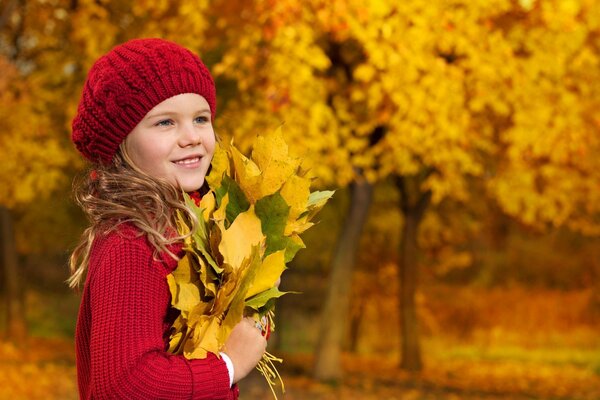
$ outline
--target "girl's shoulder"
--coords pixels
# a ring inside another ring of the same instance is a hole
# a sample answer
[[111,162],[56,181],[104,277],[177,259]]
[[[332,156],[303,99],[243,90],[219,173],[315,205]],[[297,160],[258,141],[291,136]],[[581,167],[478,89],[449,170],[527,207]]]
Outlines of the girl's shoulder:
[[[153,260],[164,268],[168,273],[177,267],[177,260],[165,252],[159,252],[150,242],[146,234],[140,229],[130,222],[122,222],[99,231],[93,243],[91,257],[95,256],[104,257],[109,254],[116,255],[120,258],[130,256],[135,253],[137,257],[142,257]],[[177,256],[181,256],[182,248],[182,244],[175,244],[168,247],[171,252]]]
[[94,241],[94,247],[111,247],[118,246],[121,244],[125,245],[146,247],[150,250],[151,245],[145,236],[143,232],[132,223],[128,222],[122,222],[111,225],[106,225],[98,229],[96,237]]

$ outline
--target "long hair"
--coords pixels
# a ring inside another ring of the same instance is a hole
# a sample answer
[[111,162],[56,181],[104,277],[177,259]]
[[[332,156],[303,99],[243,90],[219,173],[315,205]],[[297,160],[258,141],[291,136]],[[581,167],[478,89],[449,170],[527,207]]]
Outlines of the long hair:
[[[83,280],[90,260],[91,249],[95,238],[99,235],[113,231],[122,223],[131,223],[140,231],[140,235],[146,235],[149,242],[155,249],[155,256],[160,253],[165,253],[177,260],[176,255],[168,249],[170,245],[180,242],[195,232],[197,225],[197,218],[181,199],[182,194],[175,186],[164,180],[151,177],[135,166],[128,154],[124,144],[122,143],[111,164],[106,166],[96,166],[92,170],[75,180],[73,190],[75,202],[80,206],[88,218],[90,225],[83,233],[70,258],[71,277],[67,281],[70,287],[78,287]],[[175,218],[178,210],[182,212],[193,225],[190,233],[181,236],[177,232]]]

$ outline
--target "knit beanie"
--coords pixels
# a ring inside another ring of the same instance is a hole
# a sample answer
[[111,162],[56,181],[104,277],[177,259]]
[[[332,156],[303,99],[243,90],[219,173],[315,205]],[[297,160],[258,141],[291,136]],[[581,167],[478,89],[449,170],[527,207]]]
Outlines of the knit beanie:
[[72,140],[79,151],[92,162],[102,164],[110,164],[120,144],[153,107],[167,99],[180,94],[189,93],[199,94],[205,98],[211,110],[211,116],[214,121],[216,106],[216,92],[214,82],[208,70],[197,55],[175,43],[160,39],[134,39],[118,46],[97,60],[90,70],[84,86],[77,113],[72,124]]

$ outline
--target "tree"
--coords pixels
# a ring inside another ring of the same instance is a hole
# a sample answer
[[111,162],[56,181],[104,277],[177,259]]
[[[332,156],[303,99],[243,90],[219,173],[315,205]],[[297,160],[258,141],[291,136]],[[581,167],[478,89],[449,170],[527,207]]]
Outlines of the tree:
[[[225,41],[223,58],[215,70],[238,85],[238,96],[226,105],[226,125],[240,141],[249,141],[256,132],[284,121],[288,136],[295,149],[303,149],[313,161],[315,174],[324,185],[344,185],[365,180],[372,183],[392,176],[397,183],[404,220],[400,253],[402,344],[402,367],[418,371],[422,366],[414,301],[418,280],[416,235],[425,212],[443,201],[454,201],[468,208],[470,183],[477,180],[489,182],[488,195],[509,213],[530,223],[566,223],[593,231],[589,216],[597,216],[598,177],[594,159],[586,152],[597,148],[598,121],[590,114],[598,99],[596,72],[598,18],[587,1],[516,2],[496,1],[431,3],[426,1],[396,2],[312,1],[304,2],[288,1],[235,4],[236,11],[218,18]],[[346,311],[343,307],[331,315],[330,301],[344,291],[345,275],[334,273],[321,339],[339,350],[342,339],[328,340],[326,336],[340,331],[332,327],[344,324]],[[339,351],[317,352],[317,374],[322,378],[336,378],[340,375]],[[556,191],[548,180],[567,176]],[[558,107],[568,112],[568,118],[556,118]],[[591,95],[589,100],[579,102],[581,92]],[[548,57],[559,57],[559,68]],[[550,158],[551,150],[559,155]],[[584,138],[585,145],[575,139]]]
[[5,291],[7,310],[7,334],[12,338],[18,339],[26,333],[24,298],[20,281],[14,227],[15,214],[21,207],[42,198],[64,178],[62,170],[68,162],[69,158],[60,146],[61,139],[52,130],[52,118],[47,114],[42,91],[38,90],[41,85],[35,74],[28,74],[28,70],[35,68],[31,56],[31,49],[27,47],[27,39],[31,40],[28,29],[29,17],[25,10],[26,5],[25,1],[13,1],[8,3],[2,11],[2,29],[0,39],[3,51],[0,55],[0,68],[3,72],[0,78],[0,129],[2,133],[0,140],[0,159],[2,163],[0,170],[0,179],[3,183],[3,189],[0,195],[0,217],[2,229],[3,268],[6,286]]
[[[235,79],[246,93],[228,109],[237,114],[244,111],[244,126],[236,126],[237,131],[246,132],[262,128],[275,118],[284,119],[291,143],[309,150],[315,163],[315,174],[326,184],[344,185],[365,180],[371,183],[395,174],[404,197],[402,209],[405,213],[406,241],[402,252],[407,270],[402,306],[406,310],[403,325],[406,329],[403,338],[415,354],[416,365],[402,365],[417,370],[420,365],[414,310],[416,234],[420,220],[432,197],[438,202],[456,186],[457,195],[465,195],[462,175],[478,173],[481,169],[461,147],[467,140],[459,134],[467,127],[466,112],[461,112],[462,98],[444,96],[460,88],[461,82],[455,82],[459,72],[441,57],[436,46],[438,36],[427,33],[421,10],[413,5],[399,6],[384,2],[372,2],[367,5],[350,2],[313,2],[300,4],[292,2],[270,11],[261,23],[265,28],[260,32],[252,23],[240,24],[239,33],[231,42],[239,44],[235,50],[227,52],[218,70]],[[323,379],[340,377],[339,358],[347,312],[346,306],[338,306],[333,314],[331,304],[348,304],[339,298],[350,295],[343,288],[351,278],[351,262],[346,262],[343,274],[333,270],[329,294],[325,304],[320,349],[328,349],[317,352],[316,374]],[[421,27],[411,32],[415,40],[397,41],[398,33],[411,24]],[[357,248],[355,240],[338,249]],[[449,144],[449,149],[443,153],[439,143]],[[451,175],[454,181],[443,178],[444,174]],[[419,7],[426,9],[429,5],[423,2]],[[429,70],[423,67],[429,63],[433,64]]]
[[[16,240],[13,225],[22,221],[27,225],[15,227],[20,232],[43,231],[39,224],[30,224],[40,214],[39,207],[44,207],[45,201],[58,190],[68,190],[70,178],[84,166],[69,139],[70,123],[75,113],[85,75],[95,59],[115,45],[132,37],[152,35],[170,37],[188,46],[199,46],[202,40],[200,32],[206,28],[199,4],[191,1],[178,3],[176,8],[167,3],[158,8],[154,2],[99,2],[86,0],[47,2],[27,0],[10,0],[0,7],[0,127],[2,134],[0,138],[0,179],[3,189],[0,193],[0,208],[6,289],[9,335],[17,337],[24,331],[25,311],[19,273],[17,248],[29,250],[36,247],[27,242],[28,235],[17,235],[25,240],[22,244]],[[166,23],[158,23],[154,17],[169,17]]]
[[600,47],[597,40],[600,30],[600,19],[591,2],[583,1],[552,1],[548,2],[522,2],[522,7],[494,18],[494,24],[505,33],[512,52],[518,60],[510,82],[513,90],[509,92],[511,104],[509,126],[498,134],[498,140],[503,148],[496,158],[488,188],[504,212],[540,229],[565,226],[588,235],[600,235],[600,193],[598,189],[600,178],[598,155],[600,150],[600,121],[596,111],[600,102]]

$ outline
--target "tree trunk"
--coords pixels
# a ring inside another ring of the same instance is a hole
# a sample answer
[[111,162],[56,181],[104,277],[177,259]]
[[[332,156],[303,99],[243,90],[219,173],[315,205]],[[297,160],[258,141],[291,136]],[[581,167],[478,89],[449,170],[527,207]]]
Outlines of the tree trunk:
[[403,215],[404,221],[401,233],[399,265],[399,285],[401,334],[400,339],[401,356],[400,368],[414,372],[420,371],[423,367],[420,344],[418,318],[416,304],[416,293],[418,285],[418,250],[417,239],[418,229],[424,213],[430,202],[431,192],[420,193],[418,182],[408,182],[407,178],[399,177],[396,182],[400,192],[400,207]]
[[349,336],[349,343],[348,350],[352,353],[356,353],[358,346],[358,341],[360,336],[360,332],[361,324],[363,320],[363,316],[365,307],[366,299],[360,298],[356,312],[350,313]]
[[347,217],[338,240],[332,263],[327,294],[321,317],[320,332],[316,349],[314,374],[316,379],[327,381],[340,379],[342,374],[341,361],[341,352],[343,343],[347,333],[352,275],[359,243],[360,236],[367,217],[369,207],[372,199],[373,185],[364,181],[351,184],[351,201]]
[[7,308],[6,318],[7,336],[11,339],[19,339],[26,335],[27,332],[25,318],[25,311],[22,292],[20,288],[19,273],[12,218],[10,211],[7,208],[0,206],[0,238],[2,245],[2,251],[1,251],[5,282],[5,301]]
[[418,222],[415,217],[414,212],[404,216],[404,227],[403,225],[400,247],[400,260],[399,264],[400,294],[401,348],[401,368],[411,371],[418,371],[422,369],[422,362],[419,338],[418,320],[416,308],[415,298],[418,281],[417,252],[417,242],[416,238],[418,226]]

